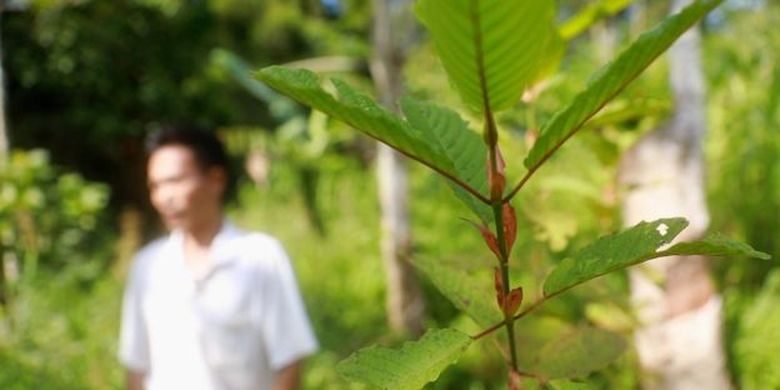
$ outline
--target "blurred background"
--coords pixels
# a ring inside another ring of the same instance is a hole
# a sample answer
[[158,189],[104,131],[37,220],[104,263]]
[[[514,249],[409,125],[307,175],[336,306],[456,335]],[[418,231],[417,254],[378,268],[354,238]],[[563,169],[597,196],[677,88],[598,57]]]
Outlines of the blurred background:
[[[251,71],[273,64],[291,64],[338,76],[376,96],[388,96],[376,66],[385,57],[403,78],[405,92],[446,104],[460,104],[421,29],[408,14],[411,1],[319,0],[0,0],[3,87],[0,125],[0,389],[114,389],[123,386],[123,371],[115,357],[123,280],[135,249],[163,232],[147,202],[143,145],[144,135],[164,125],[185,123],[215,129],[227,144],[240,181],[228,213],[240,226],[266,231],[280,238],[290,253],[322,349],[307,364],[304,387],[314,389],[361,388],[342,381],[333,367],[355,349],[373,343],[392,344],[423,327],[452,326],[472,331],[480,329],[456,309],[423,277],[413,278],[399,291],[387,282],[382,240],[383,205],[378,194],[375,143],[346,126],[279,96],[252,78]],[[778,259],[780,255],[780,3],[772,0],[728,0],[701,25],[702,76],[705,80],[707,128],[703,144],[709,229],[746,242]],[[526,291],[534,291],[549,267],[594,238],[621,228],[620,189],[617,182],[618,162],[636,140],[666,122],[674,108],[667,61],[660,59],[563,150],[517,199],[519,230],[513,266]],[[511,183],[522,173],[522,158],[541,123],[585,86],[589,77],[629,42],[669,13],[669,1],[603,1],[617,6],[597,8],[570,37],[560,68],[545,81],[544,89],[501,117],[503,145]],[[747,389],[780,389],[780,275],[776,263],[730,258],[711,262],[712,277],[724,303],[726,360],[735,387]],[[470,216],[443,181],[421,166],[406,164],[410,235],[404,257],[451,262],[489,273],[491,259],[477,233],[459,218]],[[563,296],[531,319],[521,321],[521,360],[556,331],[585,323],[630,335],[637,325],[629,300],[629,281],[624,273],[596,280]],[[474,346],[432,389],[493,389],[506,383],[502,359],[489,342]],[[636,353],[631,349],[617,362],[588,378],[602,388],[636,388],[641,381]],[[424,300],[424,312],[400,314],[385,303],[388,293]],[[558,0],[561,23],[599,2]],[[389,57],[384,56],[375,18],[386,20],[392,30]],[[486,292],[493,281],[485,277]]]

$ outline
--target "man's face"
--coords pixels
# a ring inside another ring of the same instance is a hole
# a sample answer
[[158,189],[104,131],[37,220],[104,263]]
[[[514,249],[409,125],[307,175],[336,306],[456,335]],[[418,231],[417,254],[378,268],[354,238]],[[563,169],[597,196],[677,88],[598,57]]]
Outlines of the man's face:
[[193,230],[214,218],[221,218],[221,200],[225,185],[225,176],[223,171],[217,167],[204,171],[199,165],[192,150],[185,146],[177,145],[162,146],[152,153],[148,160],[147,175],[151,202],[169,229],[176,229]]

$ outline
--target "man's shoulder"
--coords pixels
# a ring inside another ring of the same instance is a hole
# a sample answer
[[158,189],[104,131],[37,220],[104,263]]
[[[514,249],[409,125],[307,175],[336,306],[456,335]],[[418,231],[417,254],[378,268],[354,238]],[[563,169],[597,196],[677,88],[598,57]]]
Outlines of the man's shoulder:
[[154,259],[158,257],[163,251],[169,238],[165,237],[161,237],[145,245],[140,249],[136,253],[133,260],[132,269],[133,273],[138,274],[145,274],[148,270]]
[[241,250],[240,257],[253,265],[266,266],[272,266],[287,261],[287,255],[281,242],[275,237],[269,234],[258,231],[242,231],[234,238],[237,245],[233,248]]
[[160,237],[144,245],[141,249],[137,251],[135,256],[136,262],[143,261],[148,261],[145,259],[149,259],[154,257],[161,252],[166,245],[169,237]]

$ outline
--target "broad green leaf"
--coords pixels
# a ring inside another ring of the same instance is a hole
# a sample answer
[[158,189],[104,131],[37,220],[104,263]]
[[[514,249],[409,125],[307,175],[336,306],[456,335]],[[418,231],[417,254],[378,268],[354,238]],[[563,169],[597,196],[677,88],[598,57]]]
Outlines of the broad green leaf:
[[589,4],[579,12],[564,22],[559,28],[559,33],[564,40],[569,40],[577,36],[583,32],[596,22],[602,18],[614,15],[623,10],[633,3],[635,0],[603,0]]
[[595,242],[583,249],[573,257],[563,260],[551,273],[545,281],[543,289],[546,297],[572,287],[601,275],[639,263],[658,256],[656,250],[663,245],[672,241],[689,223],[683,218],[658,219],[653,222],[643,222],[625,231],[600,238]]
[[[461,152],[472,154],[477,150],[468,134],[463,132],[469,131],[467,127],[460,128],[456,122],[446,124],[456,127],[416,128],[398,116],[379,105],[370,98],[356,91],[345,83],[337,79],[331,80],[339,96],[334,96],[323,88],[319,77],[310,71],[303,69],[292,69],[279,66],[270,66],[259,71],[256,76],[271,87],[303,104],[323,112],[344,122],[442,174],[456,184],[480,194],[485,193],[466,184],[459,174],[464,167],[461,160],[459,169],[451,156]],[[473,172],[481,162],[475,162],[475,167],[468,167],[467,172]],[[468,173],[468,180],[474,181],[473,173]],[[448,147],[456,148],[451,151]]]
[[388,145],[434,169],[440,170],[448,174],[453,175],[452,165],[439,153],[435,152],[420,133],[399,117],[381,106],[368,97],[357,92],[346,84],[336,79],[332,81],[338,92],[338,98],[324,89],[317,75],[305,69],[291,69],[278,66],[272,66],[261,70],[255,75],[272,88],[304,104],[345,122],[366,134]]
[[304,69],[291,69],[278,66],[272,66],[261,70],[255,75],[274,89],[302,103],[343,121],[374,138],[378,139],[401,151],[432,164],[434,159],[434,153],[420,140],[417,132],[394,114],[383,108],[367,97],[361,95],[339,80],[332,80],[340,95],[338,99],[324,89],[318,76],[312,72]]
[[702,240],[693,242],[683,242],[674,245],[670,248],[661,252],[660,255],[666,256],[671,255],[683,255],[730,256],[744,256],[767,260],[771,258],[769,254],[757,251],[747,244],[729,239],[720,234],[716,234],[709,236]]
[[414,259],[414,264],[432,281],[439,291],[449,299],[455,307],[464,312],[478,324],[484,327],[488,327],[504,319],[498,309],[492,288],[490,276],[486,275],[482,279],[457,268],[451,264],[424,257],[419,257]]
[[368,347],[358,351],[337,365],[338,372],[347,379],[362,382],[378,388],[391,390],[420,389],[426,384],[437,379],[441,372],[456,361],[473,341],[471,337],[455,329],[435,329],[427,332],[420,340],[406,343],[399,349],[393,349],[377,346]]
[[652,259],[666,256],[685,255],[730,256],[744,256],[762,259],[769,259],[770,255],[755,250],[747,244],[728,239],[718,233],[698,241],[678,243],[667,249],[658,251],[659,247],[670,242],[687,226],[688,222],[684,218],[658,219],[653,222],[643,222],[623,232],[603,237],[585,248],[573,257],[566,259],[552,271],[546,280],[543,288],[545,296],[556,294],[598,276]]
[[554,153],[596,113],[619,93],[687,30],[723,0],[700,0],[689,6],[679,13],[669,17],[653,29],[643,34],[615,60],[597,73],[583,92],[577,95],[569,105],[557,113],[542,127],[541,134],[523,163],[529,170],[527,177],[531,174]]
[[603,369],[622,355],[626,348],[626,342],[618,334],[590,327],[582,327],[544,346],[540,352],[540,357],[535,370],[537,374],[550,379],[571,378],[582,378],[595,371]]
[[518,102],[525,88],[538,73],[538,68],[547,54],[546,48],[554,31],[555,2],[544,0],[419,0],[416,5],[416,14],[429,31],[436,50],[451,82],[467,105],[479,112],[484,112],[487,107],[495,111],[506,109]]
[[[468,127],[467,123],[455,112],[431,103],[419,101],[411,98],[402,98],[400,104],[402,110],[410,125],[421,132],[430,135],[431,142],[434,148],[452,165],[453,173],[471,187],[483,194],[487,194],[487,171],[486,164],[487,148],[479,135]],[[483,222],[488,223],[494,219],[491,208],[458,186],[453,185],[456,195],[479,216]]]

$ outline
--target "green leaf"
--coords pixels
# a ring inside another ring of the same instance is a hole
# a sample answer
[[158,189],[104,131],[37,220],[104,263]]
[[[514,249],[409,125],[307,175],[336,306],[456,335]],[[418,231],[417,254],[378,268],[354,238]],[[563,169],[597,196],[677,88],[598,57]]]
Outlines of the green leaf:
[[614,15],[623,10],[633,3],[635,0],[601,0],[601,1],[589,4],[582,10],[570,18],[559,27],[560,36],[565,40],[570,40],[585,31],[596,22],[605,17]]
[[[582,327],[544,346],[540,352],[540,357],[535,370],[537,374],[550,379],[571,378],[582,378],[595,371],[603,369],[622,355],[626,348],[626,341],[618,334],[590,327]],[[564,386],[565,389],[578,387]]]
[[439,291],[449,299],[455,307],[464,312],[478,324],[484,327],[488,327],[503,320],[503,315],[499,312],[491,285],[487,282],[491,281],[488,274],[483,278],[477,277],[457,268],[451,264],[424,257],[416,257],[413,264],[421,270],[432,281]]
[[291,69],[278,66],[272,66],[261,70],[255,75],[274,89],[306,105],[312,107],[349,124],[368,135],[381,141],[396,149],[428,164],[435,165],[436,154],[421,140],[418,132],[397,116],[382,107],[369,98],[356,92],[346,84],[337,80],[332,80],[339,93],[339,100],[321,87],[319,76],[305,69]]
[[689,223],[683,218],[658,219],[653,222],[643,222],[623,232],[603,237],[583,249],[573,257],[565,259],[548,275],[543,288],[545,297],[556,294],[601,275],[655,258],[678,255],[733,256],[744,256],[762,259],[769,259],[770,255],[755,250],[747,244],[728,239],[718,233],[698,241],[679,243],[665,250],[658,251],[659,247],[672,241]]
[[[271,66],[261,70],[255,75],[274,89],[292,98],[301,103],[314,108],[345,122],[362,132],[386,144],[442,174],[460,186],[479,193],[461,180],[453,161],[445,154],[447,150],[441,144],[450,140],[462,141],[465,133],[457,133],[458,130],[468,131],[468,129],[446,128],[441,131],[457,131],[448,135],[448,140],[442,141],[438,140],[436,135],[426,129],[417,129],[396,115],[384,108],[368,97],[359,93],[343,82],[336,79],[331,80],[338,93],[338,98],[324,89],[318,76],[310,71],[302,69],[291,69],[278,66]],[[464,143],[466,149],[473,151],[473,146],[470,141]]]
[[700,0],[689,6],[677,14],[669,17],[653,29],[643,34],[615,60],[599,71],[583,92],[577,95],[569,105],[554,115],[542,128],[541,135],[532,148],[524,162],[529,171],[526,175],[528,177],[553,154],[594,115],[620,92],[687,30],[723,0]]
[[337,365],[338,372],[347,379],[362,382],[383,389],[419,389],[429,382],[436,380],[442,371],[455,362],[473,341],[471,337],[455,329],[435,329],[427,332],[420,340],[405,343],[400,350],[376,346],[369,347],[358,351]]
[[[401,99],[400,106],[409,124],[426,136],[434,147],[452,167],[452,173],[483,195],[487,193],[487,171],[486,164],[487,148],[479,135],[468,127],[467,123],[455,112],[437,105],[406,97]],[[456,195],[486,223],[491,223],[493,219],[492,208],[458,186],[452,185]]]
[[434,45],[451,82],[467,105],[479,112],[485,112],[486,108],[496,111],[510,107],[518,101],[527,85],[538,73],[538,68],[547,54],[546,48],[554,29],[555,2],[544,0],[529,1],[509,0],[419,0],[416,5],[416,14],[429,31]]
[[554,269],[545,281],[543,289],[545,297],[556,294],[598,276],[642,262],[658,256],[657,249],[663,245],[672,241],[689,223],[683,218],[658,219],[653,222],[643,222],[623,232],[603,237],[583,249],[573,257],[565,259]]
[[720,234],[716,233],[700,241],[679,243],[674,245],[670,248],[659,253],[661,256],[678,255],[684,256],[689,255],[724,256],[744,256],[767,260],[772,259],[769,254],[755,250],[747,244],[729,239]]

